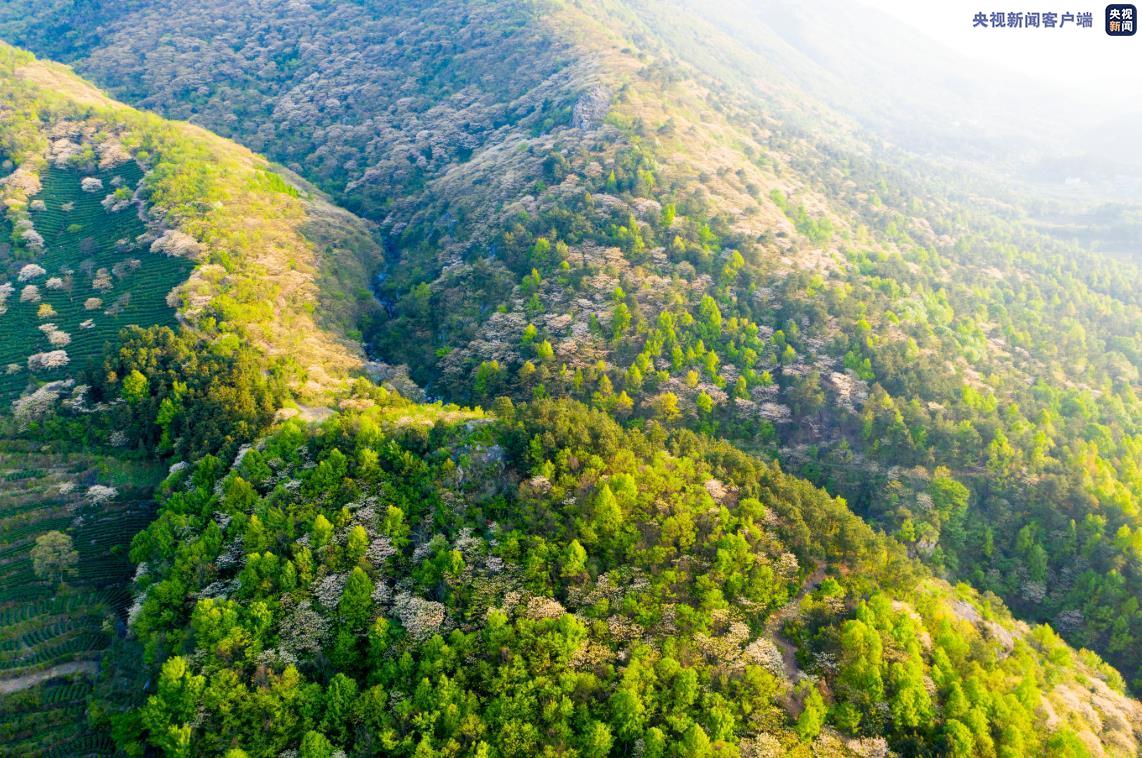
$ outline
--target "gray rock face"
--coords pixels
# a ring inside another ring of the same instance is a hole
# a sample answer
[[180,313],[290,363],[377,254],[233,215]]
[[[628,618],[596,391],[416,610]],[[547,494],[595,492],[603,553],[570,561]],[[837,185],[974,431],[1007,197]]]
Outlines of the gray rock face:
[[572,127],[576,129],[589,130],[599,127],[603,122],[610,108],[611,94],[607,89],[601,86],[595,86],[582,94],[573,108],[572,121]]

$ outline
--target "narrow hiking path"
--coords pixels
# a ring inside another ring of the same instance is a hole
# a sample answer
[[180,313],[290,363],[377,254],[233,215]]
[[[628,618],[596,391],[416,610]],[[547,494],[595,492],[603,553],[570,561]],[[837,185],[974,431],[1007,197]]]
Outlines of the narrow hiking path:
[[45,670],[33,672],[22,676],[9,679],[0,679],[0,695],[11,694],[27,689],[54,678],[80,673],[93,674],[97,673],[99,665],[97,661],[74,661],[57,665]]
[[[796,659],[796,646],[782,634],[782,629],[786,621],[798,613],[801,601],[805,596],[815,590],[825,578],[827,568],[823,562],[817,561],[813,573],[805,580],[796,596],[787,603],[767,620],[765,632],[768,637],[773,640],[780,652],[786,677],[795,685],[802,675]],[[801,698],[791,691],[785,704],[787,711],[795,715],[801,710]]]

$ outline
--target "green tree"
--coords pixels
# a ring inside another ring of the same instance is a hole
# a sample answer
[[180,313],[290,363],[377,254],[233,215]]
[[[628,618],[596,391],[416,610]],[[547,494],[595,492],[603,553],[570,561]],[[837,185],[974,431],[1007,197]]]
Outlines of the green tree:
[[554,360],[555,356],[554,349],[550,341],[546,340],[546,339],[536,343],[536,357],[542,362],[546,363]]
[[382,533],[389,538],[394,548],[401,549],[410,542],[411,529],[406,520],[404,511],[397,506],[389,505],[386,510],[381,526]]
[[325,693],[324,702],[325,712],[321,726],[324,733],[343,743],[349,738],[349,727],[352,722],[353,712],[357,704],[358,686],[354,680],[339,671],[331,679]]
[[714,754],[710,740],[706,732],[697,724],[692,724],[683,735],[678,747],[679,755],[688,758],[706,758]]
[[723,318],[721,311],[716,301],[710,295],[706,295],[700,300],[698,311],[698,317],[700,322],[705,328],[705,332],[708,336],[715,337],[721,334]]
[[122,380],[121,386],[123,399],[130,405],[136,405],[149,395],[149,383],[147,377],[137,369],[132,369]]
[[561,564],[561,576],[568,578],[579,578],[585,575],[586,571],[587,552],[577,539],[573,539],[567,546],[564,552]]
[[623,513],[613,492],[607,483],[603,483],[597,491],[593,499],[590,522],[588,526],[590,531],[596,533],[603,539],[613,538],[622,526],[623,520]]
[[311,537],[311,543],[314,549],[319,549],[325,546],[329,542],[332,537],[334,529],[333,526],[323,514],[318,514],[314,519],[310,533]]
[[616,340],[620,339],[628,330],[632,321],[632,316],[629,308],[625,303],[621,302],[615,305],[612,314],[612,338]]
[[474,393],[484,399],[498,391],[502,371],[500,363],[495,360],[482,362],[477,369],[474,379]]
[[350,530],[347,538],[346,553],[347,562],[351,564],[355,564],[364,558],[369,544],[368,534],[364,527],[358,524],[353,526]]
[[946,754],[955,758],[969,758],[975,754],[975,739],[969,727],[955,719],[949,719],[944,726],[944,736],[946,744]]
[[696,404],[699,411],[705,415],[711,415],[714,409],[714,400],[709,394],[702,390],[696,398]]
[[818,689],[811,684],[807,683],[803,686],[804,698],[803,709],[797,720],[795,728],[802,740],[808,741],[814,739],[821,732],[827,712],[827,707]]
[[343,591],[338,607],[342,621],[347,627],[355,632],[362,632],[372,618],[373,601],[372,596],[374,585],[366,573],[359,567],[355,567],[350,574]]
[[319,732],[310,730],[306,733],[302,739],[299,751],[299,758],[332,758],[334,752],[334,748],[332,744],[324,735]]
[[672,421],[678,419],[681,414],[677,395],[672,392],[665,392],[658,395],[654,400],[653,406],[657,417],[667,421]]
[[595,720],[587,728],[582,744],[582,755],[592,758],[603,758],[610,754],[613,741],[609,727],[604,723]]
[[838,697],[854,704],[864,713],[869,713],[875,704],[884,698],[884,686],[881,671],[883,645],[879,633],[860,619],[850,619],[841,627],[837,682]]
[[191,722],[199,706],[205,687],[205,676],[192,674],[185,657],[173,656],[163,663],[156,687],[156,693],[148,698],[140,714],[142,724],[148,732],[151,743],[169,755],[182,756],[190,754]]
[[78,552],[74,549],[72,539],[67,535],[58,531],[50,531],[36,537],[35,544],[31,551],[34,572],[37,577],[55,583],[74,573],[79,560]]

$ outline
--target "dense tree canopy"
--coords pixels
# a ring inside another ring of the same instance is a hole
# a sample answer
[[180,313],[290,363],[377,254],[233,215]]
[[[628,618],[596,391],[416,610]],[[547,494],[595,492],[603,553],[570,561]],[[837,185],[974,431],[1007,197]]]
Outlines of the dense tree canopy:
[[[313,430],[290,423],[228,466],[212,456],[166,481],[159,518],[133,541],[132,558],[147,566],[132,624],[142,656],[162,668],[156,690],[139,710],[108,714],[122,746],[135,753],[146,743],[176,755],[189,749],[271,755],[298,744],[305,750],[422,754],[431,751],[523,755],[540,750],[698,755],[750,746],[783,749],[820,738],[826,724],[857,740],[880,736],[901,752],[942,750],[955,740],[984,754],[1034,752],[1069,734],[1043,724],[1041,702],[1067,711],[1067,693],[1091,676],[1110,697],[1123,680],[1093,655],[1074,656],[1049,629],[1018,626],[990,600],[932,579],[890,539],[876,534],[827,494],[721,442],[652,424],[645,431],[626,431],[606,414],[573,402],[540,401],[508,411],[495,423],[437,421],[425,438],[401,425],[408,403],[382,390],[367,390],[357,408]],[[806,677],[797,691],[778,644],[798,650],[789,663]],[[1102,731],[1099,738],[1125,747],[1135,735]]]

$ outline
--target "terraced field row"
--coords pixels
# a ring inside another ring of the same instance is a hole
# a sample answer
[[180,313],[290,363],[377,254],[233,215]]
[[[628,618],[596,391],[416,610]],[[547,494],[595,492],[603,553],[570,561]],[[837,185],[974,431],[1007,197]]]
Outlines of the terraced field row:
[[[86,657],[106,645],[106,627],[113,628],[116,615],[124,612],[129,600],[128,583],[132,570],[127,554],[130,538],[147,522],[150,512],[149,493],[163,472],[154,466],[114,458],[71,453],[49,453],[27,450],[21,443],[0,440],[0,479],[9,479],[14,471],[34,472],[34,476],[20,476],[19,485],[0,487],[0,677],[43,668],[67,660]],[[74,574],[65,578],[63,587],[36,577],[31,554],[37,536],[52,530],[62,531],[70,537],[79,559]],[[88,493],[90,486],[112,486],[119,494],[105,502],[94,502]]]
[[[4,698],[0,703],[0,753],[15,756],[48,755],[69,756],[106,755],[114,753],[112,743],[106,735],[91,732],[86,723],[86,700],[92,686],[82,675],[55,680]],[[45,735],[51,735],[50,744],[45,744]]]
[[[0,403],[10,402],[35,382],[62,379],[96,359],[125,325],[173,324],[174,312],[166,303],[167,294],[187,276],[193,264],[184,259],[153,252],[137,239],[146,230],[130,197],[143,173],[133,161],[115,168],[88,175],[76,170],[53,167],[42,176],[43,189],[32,201],[30,214],[36,232],[43,238],[43,250],[31,259],[0,256],[0,288],[7,284],[9,292],[0,313]],[[66,364],[58,358],[28,362],[31,355],[65,352]],[[118,190],[125,197],[116,204],[108,197]]]
[[[129,583],[132,569],[127,556],[130,539],[150,518],[150,493],[165,472],[161,467],[117,457],[39,448],[39,443],[0,438],[0,682],[9,682],[66,663],[97,660],[113,634],[120,632],[129,599]],[[91,685],[78,675],[39,683],[0,697],[0,755],[104,755],[112,749],[107,735],[92,734],[86,725],[86,697]],[[60,585],[37,578],[30,555],[36,537],[52,529],[69,535],[79,558],[75,573]],[[118,495],[100,503],[89,495],[89,488],[96,485],[115,488]]]

